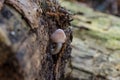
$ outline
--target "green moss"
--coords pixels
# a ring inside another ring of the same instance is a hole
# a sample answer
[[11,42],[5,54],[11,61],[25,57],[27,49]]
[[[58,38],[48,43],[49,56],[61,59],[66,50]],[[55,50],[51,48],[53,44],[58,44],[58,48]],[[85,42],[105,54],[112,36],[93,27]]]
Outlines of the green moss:
[[109,40],[105,43],[105,45],[106,47],[112,49],[120,49],[120,41],[113,39],[114,40],[111,39]]
[[[60,4],[73,12],[72,13],[82,12],[83,14],[84,15],[80,15],[78,14],[73,17],[74,19],[71,23],[76,26],[80,27],[81,26],[88,28],[90,30],[75,30],[74,35],[74,36],[79,38],[82,39],[86,38],[87,36],[87,39],[90,38],[94,40],[96,40],[102,44],[107,48],[116,49],[120,49],[120,35],[119,37],[120,33],[120,18],[118,18],[118,17],[107,14],[106,14],[92,10],[92,9],[82,4],[73,3],[65,1]],[[92,23],[86,23],[88,22],[85,22],[89,20]]]
[[71,2],[66,1],[62,1],[64,2],[61,2],[61,5],[65,7],[69,10],[72,10],[70,11],[74,13],[81,12],[86,14],[90,14],[88,15],[92,14],[93,10],[91,8],[87,8],[86,5],[80,4],[79,6],[77,3],[75,4]]
[[77,20],[73,20],[71,23],[71,24],[76,25],[81,21]]

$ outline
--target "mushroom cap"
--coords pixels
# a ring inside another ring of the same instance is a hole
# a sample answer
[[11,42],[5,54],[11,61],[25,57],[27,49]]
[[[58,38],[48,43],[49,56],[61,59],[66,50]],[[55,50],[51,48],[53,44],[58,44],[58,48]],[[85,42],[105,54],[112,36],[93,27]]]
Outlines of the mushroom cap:
[[51,36],[52,41],[58,43],[64,43],[66,40],[66,36],[63,30],[61,29],[57,29]]

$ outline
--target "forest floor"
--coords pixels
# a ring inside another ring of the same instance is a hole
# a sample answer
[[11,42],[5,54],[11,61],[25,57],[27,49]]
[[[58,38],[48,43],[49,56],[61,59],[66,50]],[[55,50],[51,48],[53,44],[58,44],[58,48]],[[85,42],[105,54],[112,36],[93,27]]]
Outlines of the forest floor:
[[[73,46],[72,55],[72,63],[71,61],[72,66],[70,67],[72,71],[72,75],[74,78],[78,78],[78,80],[116,80],[120,80],[120,18],[115,16],[95,11],[91,8],[84,4],[80,3],[74,3],[65,1],[61,1],[60,4],[67,9],[71,11],[73,15],[72,16],[74,20],[70,23],[72,24],[71,28],[73,31],[73,37],[72,48]],[[97,79],[98,77],[100,79]],[[68,71],[69,73],[69,68]],[[92,76],[94,75],[95,77]],[[95,78],[96,76],[97,78]]]

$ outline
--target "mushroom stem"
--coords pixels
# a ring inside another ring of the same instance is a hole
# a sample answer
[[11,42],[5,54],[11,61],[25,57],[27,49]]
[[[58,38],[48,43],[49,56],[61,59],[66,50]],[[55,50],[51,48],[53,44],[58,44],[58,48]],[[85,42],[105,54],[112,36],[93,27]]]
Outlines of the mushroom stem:
[[60,52],[60,51],[62,47],[62,43],[57,43],[57,46],[56,47],[53,51],[53,55],[54,55]]

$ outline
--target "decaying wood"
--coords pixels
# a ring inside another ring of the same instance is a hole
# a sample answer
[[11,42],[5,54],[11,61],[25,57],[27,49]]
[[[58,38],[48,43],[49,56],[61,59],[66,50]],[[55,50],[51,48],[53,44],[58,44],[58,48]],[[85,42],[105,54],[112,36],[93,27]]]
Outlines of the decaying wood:
[[[0,16],[0,66],[0,79],[3,80],[59,80],[59,79],[64,77],[64,71],[65,65],[68,59],[70,58],[71,48],[70,44],[72,39],[72,36],[70,28],[68,27],[70,24],[70,20],[71,22],[69,14],[66,9],[65,9],[59,5],[56,1],[57,0],[7,0],[3,3],[4,0],[1,2],[0,0],[0,9],[1,7]],[[51,50],[51,48],[55,45],[49,38],[52,33],[59,28],[60,28],[64,30],[66,34],[67,38],[67,41],[65,42],[63,47],[61,51],[56,55],[52,55]]]
[[3,6],[4,0],[0,0],[0,11],[2,7]]
[[26,0],[6,0],[6,4],[7,3],[11,5],[16,9],[27,19],[29,24],[30,24],[32,28],[37,28],[39,25],[39,21],[40,15],[42,11],[40,7],[39,8],[39,4],[38,6],[34,1]]

